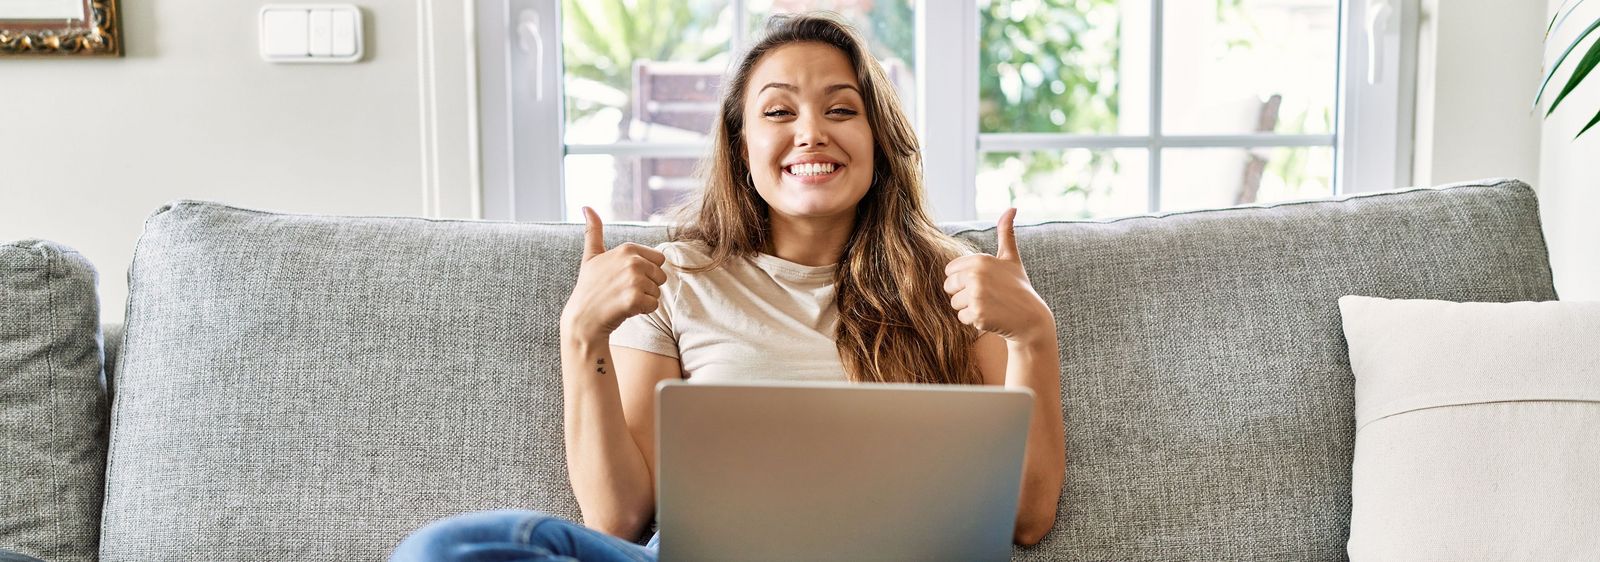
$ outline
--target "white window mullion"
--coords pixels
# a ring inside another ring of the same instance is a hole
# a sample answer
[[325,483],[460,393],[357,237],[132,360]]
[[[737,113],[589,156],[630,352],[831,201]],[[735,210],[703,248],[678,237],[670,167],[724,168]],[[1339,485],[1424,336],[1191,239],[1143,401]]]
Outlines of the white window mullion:
[[564,125],[560,25],[560,0],[480,0],[477,5],[480,141],[482,147],[483,211],[487,219],[523,221],[555,221],[564,219],[563,146]]
[[940,221],[972,220],[976,218],[976,184],[978,139],[979,41],[979,22],[976,1],[970,0],[960,2],[960,9],[935,9],[931,0],[924,0],[916,4],[916,61],[918,111],[914,119],[923,145],[924,184],[936,219]]
[[1259,133],[1217,134],[1212,135],[1194,134],[1164,136],[1076,134],[1058,133],[985,133],[979,135],[979,152],[1023,152],[1037,150],[1056,150],[1082,148],[1098,150],[1122,148],[1246,148],[1269,147],[1334,147],[1335,136],[1328,134],[1293,134]]
[[614,143],[592,144],[571,144],[565,146],[566,154],[573,155],[601,155],[664,158],[701,158],[710,153],[709,141],[704,143],[630,141],[620,141]]
[[1411,184],[1413,115],[1418,18],[1420,9],[1418,0],[1343,0],[1340,12],[1339,106],[1336,111],[1337,141],[1334,172],[1336,191],[1341,193],[1386,190]]
[[1162,167],[1162,149],[1163,63],[1164,59],[1163,44],[1164,5],[1163,0],[1151,0],[1150,15],[1150,53],[1149,138],[1147,158],[1148,166],[1148,196],[1147,211],[1156,212],[1160,211]]
[[738,59],[749,45],[748,14],[748,0],[732,0],[731,10],[732,26],[730,41],[730,60],[734,60],[736,65]]

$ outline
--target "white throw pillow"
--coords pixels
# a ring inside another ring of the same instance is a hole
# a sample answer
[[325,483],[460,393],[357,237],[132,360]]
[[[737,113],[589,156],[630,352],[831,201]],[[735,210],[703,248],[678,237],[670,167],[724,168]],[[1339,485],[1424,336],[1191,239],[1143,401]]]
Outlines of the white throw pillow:
[[1463,303],[1345,296],[1339,302],[1355,380],[1356,436],[1352,478],[1352,515],[1348,552],[1352,560],[1600,560],[1600,302]]

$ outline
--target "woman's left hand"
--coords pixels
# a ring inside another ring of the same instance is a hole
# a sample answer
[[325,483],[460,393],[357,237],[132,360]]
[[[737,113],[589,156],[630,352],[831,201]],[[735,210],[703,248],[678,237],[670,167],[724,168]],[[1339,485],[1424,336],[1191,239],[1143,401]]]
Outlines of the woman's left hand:
[[980,330],[994,333],[1013,343],[1034,344],[1049,342],[1053,348],[1056,333],[1053,315],[1043,300],[1033,288],[1021,261],[1016,245],[1013,225],[1016,209],[1012,208],[1002,214],[997,223],[997,255],[977,254],[963,256],[951,261],[946,268],[945,292],[951,296],[951,307],[957,311],[959,320]]

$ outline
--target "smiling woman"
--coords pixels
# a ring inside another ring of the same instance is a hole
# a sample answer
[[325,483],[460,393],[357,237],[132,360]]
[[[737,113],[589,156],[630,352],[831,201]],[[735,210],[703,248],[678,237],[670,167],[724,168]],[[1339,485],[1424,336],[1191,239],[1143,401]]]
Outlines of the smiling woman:
[[[560,318],[567,472],[583,518],[583,526],[531,511],[477,513],[445,519],[416,532],[397,549],[394,560],[448,559],[450,553],[497,549],[531,559],[654,560],[662,534],[643,547],[627,542],[646,533],[656,506],[656,390],[658,382],[685,378],[693,382],[847,381],[859,383],[986,384],[1028,389],[1032,396],[1021,487],[1012,540],[1025,546],[1039,542],[1054,526],[1065,466],[1057,332],[1053,314],[1030,284],[1012,233],[1013,212],[1000,217],[997,255],[978,254],[936,227],[925,203],[919,142],[884,70],[850,26],[832,15],[771,17],[765,36],[735,63],[721,97],[700,192],[682,207],[670,241],[652,248],[629,243],[607,249],[600,216],[585,206],[586,238],[579,276]],[[783,552],[775,557],[800,558],[809,553]],[[870,435],[874,427],[850,428]],[[770,521],[780,528],[794,521]]]
[[0,4],[0,56],[74,55],[93,56],[123,56],[117,0],[9,0]]

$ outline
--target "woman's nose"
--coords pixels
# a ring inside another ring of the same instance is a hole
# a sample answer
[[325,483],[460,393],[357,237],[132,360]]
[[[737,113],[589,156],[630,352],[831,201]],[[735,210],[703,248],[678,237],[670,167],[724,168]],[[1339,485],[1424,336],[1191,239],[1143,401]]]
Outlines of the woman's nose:
[[813,114],[806,116],[801,116],[796,122],[794,141],[796,147],[805,147],[826,146],[828,142],[824,124],[821,118]]

